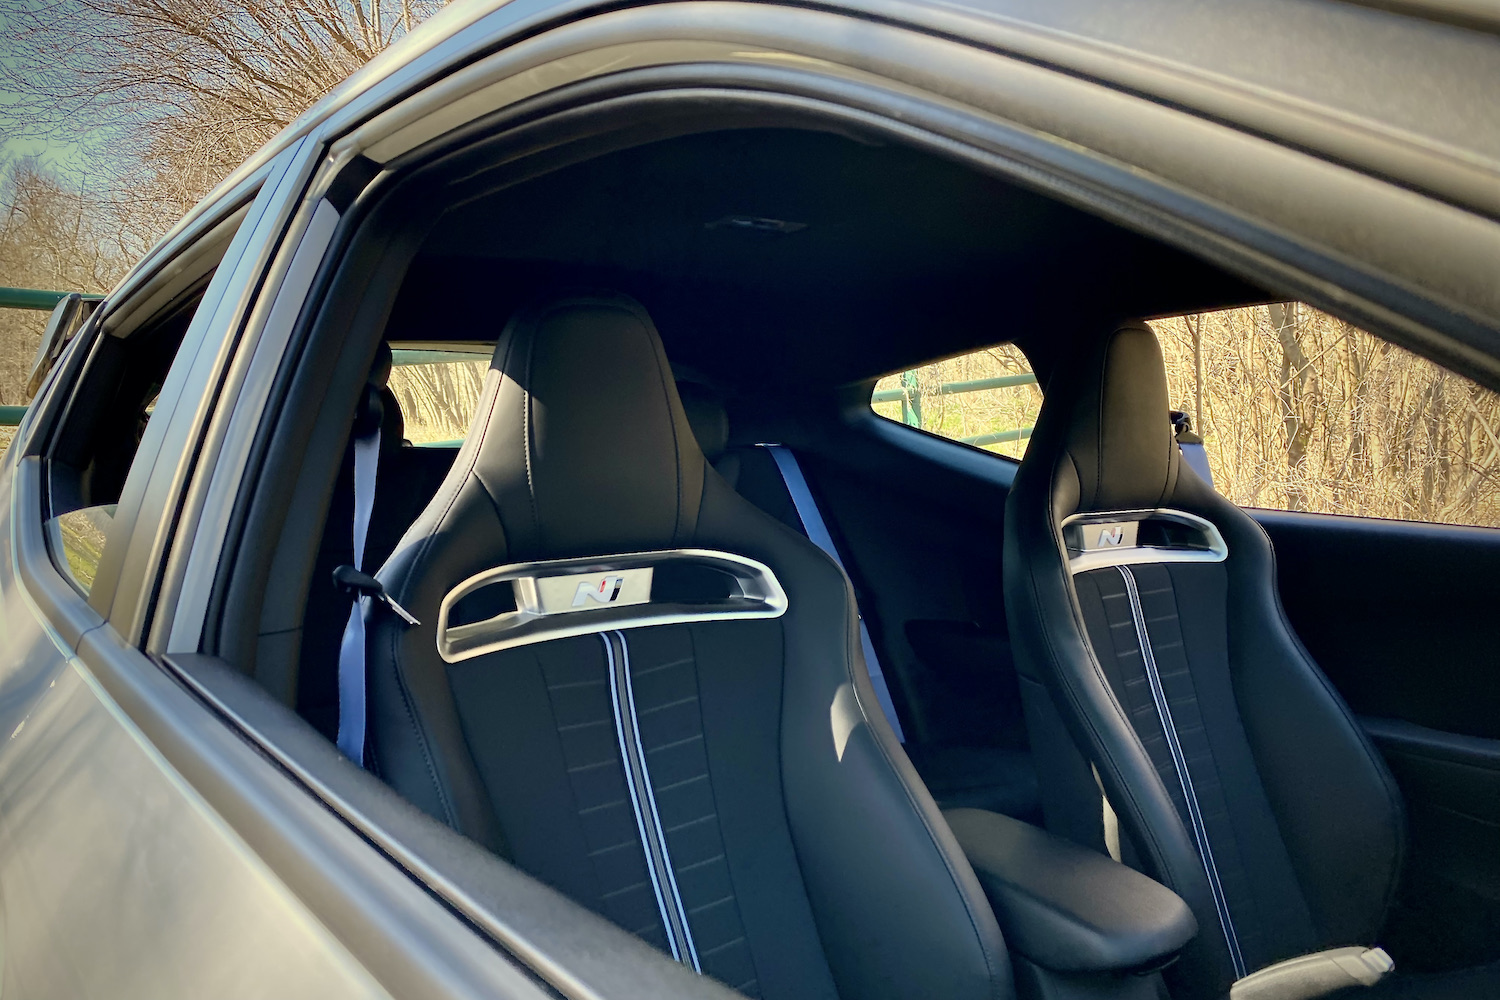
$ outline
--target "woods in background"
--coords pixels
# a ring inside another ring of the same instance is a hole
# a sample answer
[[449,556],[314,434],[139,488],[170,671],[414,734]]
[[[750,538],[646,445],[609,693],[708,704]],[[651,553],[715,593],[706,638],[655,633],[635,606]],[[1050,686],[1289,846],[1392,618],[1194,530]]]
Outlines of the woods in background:
[[[445,0],[34,0],[0,15],[8,47],[0,61],[0,80],[15,99],[0,108],[0,123],[10,135],[47,138],[80,150],[88,170],[19,159],[0,166],[0,285],[104,292],[178,219],[228,173],[322,96],[442,6]],[[1500,398],[1306,305],[1275,304],[1157,321],[1175,406],[1190,414],[1205,439],[1217,487],[1242,505],[1500,526]],[[944,384],[1020,376],[1030,368],[1014,347],[996,347],[881,380],[879,389],[901,388],[906,399],[876,403],[878,413],[1019,458],[1042,398],[1034,383],[963,393],[945,393]],[[463,436],[462,402],[476,394],[484,366],[413,368],[395,381],[411,427],[442,438]],[[0,309],[0,404],[25,403],[24,384],[46,315]]]
[[[1174,407],[1194,416],[1194,425],[1204,437],[1217,488],[1240,505],[1500,527],[1500,396],[1310,306],[1291,303],[1229,310],[1153,322],[1164,351]],[[1202,382],[1196,381],[1193,340],[1200,337]]]
[[[0,164],[0,285],[105,292],[173,225],[223,178],[331,89],[444,5],[445,0],[29,0],[0,12],[0,33],[7,41],[0,63],[0,83],[11,102],[0,106],[0,129],[7,137],[45,139],[72,149],[75,155],[51,164],[27,158]],[[17,403],[46,316],[0,309],[0,403]]]
[[[1276,303],[1151,321],[1164,351],[1172,407],[1190,415],[1205,444],[1217,490],[1241,506],[1500,527],[1500,396],[1327,314],[1298,303]],[[1029,371],[1027,360],[1014,346],[1002,346],[964,355],[880,380],[875,391],[905,392],[905,399],[876,400],[876,413],[953,439],[974,441],[989,450],[1019,459],[1043,398],[1035,384],[957,393],[940,388]],[[984,443],[1008,430],[1016,432],[1013,440]]]
[[[66,188],[54,176],[30,161],[20,161],[0,181],[0,283],[7,286],[101,292],[116,282],[126,269],[127,259],[113,226],[108,225],[110,206]],[[25,388],[29,371],[48,313],[0,308],[0,406],[26,403]]]

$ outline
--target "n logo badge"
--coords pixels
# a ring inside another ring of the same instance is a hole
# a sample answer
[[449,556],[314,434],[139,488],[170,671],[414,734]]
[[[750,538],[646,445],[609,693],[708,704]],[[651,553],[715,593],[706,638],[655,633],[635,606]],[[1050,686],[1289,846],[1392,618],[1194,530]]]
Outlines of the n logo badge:
[[606,576],[596,584],[590,581],[579,582],[572,603],[573,608],[581,607],[589,600],[602,604],[614,603],[620,596],[624,581],[623,576]]
[[624,606],[648,603],[651,598],[652,567],[613,570],[606,575],[599,569],[587,573],[535,578],[529,585],[523,577],[516,588],[518,608],[543,615],[600,611],[602,606],[613,609]]
[[1101,528],[1097,543],[1097,547],[1121,546],[1124,541],[1124,526],[1119,524]]

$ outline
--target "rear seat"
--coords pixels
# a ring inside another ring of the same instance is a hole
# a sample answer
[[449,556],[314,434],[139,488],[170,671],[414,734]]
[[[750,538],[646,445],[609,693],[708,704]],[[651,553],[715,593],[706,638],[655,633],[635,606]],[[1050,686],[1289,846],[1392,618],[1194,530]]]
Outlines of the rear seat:
[[[959,746],[906,742],[903,748],[940,808],[980,808],[1036,823],[1041,822],[1040,795],[1031,753],[997,746]],[[729,422],[723,404],[710,390],[684,380],[677,385],[685,410],[701,449],[719,474],[744,498],[799,533],[807,534],[772,455],[763,446],[730,446]]]

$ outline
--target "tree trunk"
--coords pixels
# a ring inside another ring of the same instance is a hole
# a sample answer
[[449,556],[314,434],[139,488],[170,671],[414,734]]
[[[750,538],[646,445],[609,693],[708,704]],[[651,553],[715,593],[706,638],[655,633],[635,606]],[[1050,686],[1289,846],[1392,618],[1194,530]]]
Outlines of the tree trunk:
[[1287,509],[1297,511],[1306,510],[1306,491],[1303,483],[1307,445],[1311,435],[1311,424],[1303,416],[1304,389],[1309,372],[1308,360],[1298,340],[1296,308],[1282,303],[1272,303],[1268,308],[1271,321],[1282,349],[1278,395],[1286,440],[1288,477],[1286,487]]

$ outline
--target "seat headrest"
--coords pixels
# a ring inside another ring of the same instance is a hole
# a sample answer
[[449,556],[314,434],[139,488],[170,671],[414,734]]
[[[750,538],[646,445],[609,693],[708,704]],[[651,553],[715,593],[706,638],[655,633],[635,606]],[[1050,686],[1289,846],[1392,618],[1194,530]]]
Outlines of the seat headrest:
[[1163,354],[1153,331],[1142,321],[1126,321],[1109,334],[1079,363],[1061,362],[1047,389],[1043,407],[1065,422],[1062,445],[1077,477],[1076,511],[1094,511],[1154,508],[1170,501],[1178,482],[1180,452],[1173,435]]
[[522,309],[510,320],[498,340],[474,429],[466,446],[479,448],[472,468],[494,501],[505,533],[508,556],[515,561],[612,554],[684,546],[694,538],[706,464],[683,409],[659,336],[649,316],[637,302],[624,296],[589,294],[553,298]]
[[729,433],[729,421],[724,403],[712,390],[692,382],[680,381],[677,386],[687,418],[697,442],[708,461],[715,462],[720,458],[728,447]]
[[400,447],[404,436],[404,418],[396,396],[389,386],[393,365],[393,354],[388,342],[382,341],[378,347],[355,418],[354,435],[368,434],[378,424],[381,430],[381,453],[385,454]]

